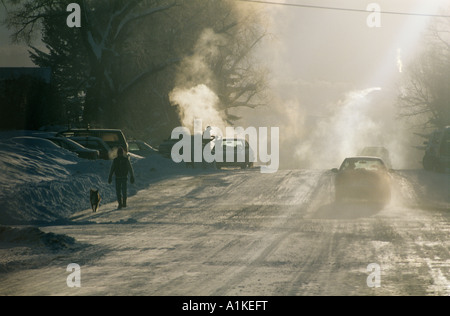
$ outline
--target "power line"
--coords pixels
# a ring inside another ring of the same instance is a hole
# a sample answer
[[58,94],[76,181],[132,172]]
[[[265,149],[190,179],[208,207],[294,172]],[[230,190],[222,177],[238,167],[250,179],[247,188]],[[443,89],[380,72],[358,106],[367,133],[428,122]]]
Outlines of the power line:
[[[334,7],[323,6],[309,5],[300,4],[286,3],[282,3],[269,1],[253,0],[238,0],[236,1],[244,2],[260,4],[273,5],[283,6],[296,7],[313,9],[330,10],[339,11],[356,12],[361,12],[368,13],[372,12],[367,10],[361,9],[346,8]],[[406,12],[386,11],[381,11],[380,14],[398,15],[411,16],[430,17],[443,18],[450,18],[450,15],[431,14],[417,13]]]

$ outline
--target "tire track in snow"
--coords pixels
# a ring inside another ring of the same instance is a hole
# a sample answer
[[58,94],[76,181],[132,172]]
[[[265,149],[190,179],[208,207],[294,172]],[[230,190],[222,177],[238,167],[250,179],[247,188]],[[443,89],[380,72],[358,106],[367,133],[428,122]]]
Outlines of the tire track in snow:
[[[244,283],[246,278],[253,275],[257,268],[267,262],[267,258],[292,234],[299,230],[296,226],[290,224],[297,219],[302,218],[309,208],[315,197],[322,188],[322,183],[327,176],[318,173],[314,179],[316,186],[310,186],[307,191],[300,191],[301,198],[304,202],[301,206],[302,211],[300,213],[297,207],[286,207],[285,209],[287,212],[286,216],[273,225],[272,229],[267,230],[260,239],[265,241],[261,248],[261,243],[256,242],[250,245],[247,250],[251,251],[255,244],[259,245],[259,249],[253,251],[252,256],[246,260],[249,262],[236,268],[232,265],[226,269],[232,271],[225,271],[226,275],[232,274],[223,285],[214,291],[211,295],[216,296],[221,296],[226,295],[240,284]],[[290,227],[282,233],[278,231],[284,227]],[[292,177],[292,174],[286,175]]]

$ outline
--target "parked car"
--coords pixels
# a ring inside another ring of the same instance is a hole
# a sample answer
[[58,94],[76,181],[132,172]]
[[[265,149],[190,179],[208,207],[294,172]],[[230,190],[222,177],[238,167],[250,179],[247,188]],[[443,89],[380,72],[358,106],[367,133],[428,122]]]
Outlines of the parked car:
[[[239,138],[224,138],[221,142],[222,143],[223,157],[223,162],[216,162],[216,166],[219,170],[223,167],[240,167],[241,169],[252,168],[254,164],[254,153],[247,140]],[[226,156],[233,157],[232,161],[228,160]],[[217,140],[216,145],[221,143]]]
[[154,155],[159,153],[157,149],[154,148],[145,142],[140,140],[129,140],[128,142],[129,152],[139,156],[146,157]]
[[392,169],[392,165],[389,151],[384,147],[365,147],[364,149],[359,152],[358,156],[363,156],[378,157],[382,159],[388,169]]
[[100,154],[100,159],[107,160],[111,160],[115,158],[116,156],[116,151],[111,149],[106,142],[105,142],[101,139],[97,137],[70,137],[70,139],[78,143],[87,148],[98,150]]
[[45,139],[47,139],[51,141],[55,144],[60,147],[68,150],[77,154],[79,158],[93,160],[99,159],[100,155],[99,150],[98,150],[87,148],[76,142],[68,138],[62,137],[49,137]]
[[422,163],[425,170],[432,171],[444,172],[450,168],[450,150],[449,146],[450,140],[450,126],[446,126],[445,128],[435,130],[430,136],[429,140],[423,143],[427,146],[425,152]]
[[164,157],[166,158],[170,158],[172,149],[175,144],[181,140],[177,139],[172,139],[170,138],[164,141],[160,144],[158,149],[160,154]]
[[42,149],[53,150],[60,150],[60,147],[55,144],[49,140],[45,139],[41,137],[27,136],[17,136],[10,139],[15,143],[20,144],[29,147],[33,147]]
[[[194,160],[194,156],[195,144],[198,140],[196,142],[195,137],[199,136],[200,138],[202,153],[205,146],[212,141],[214,141],[212,137],[211,140],[207,140],[200,137],[200,135],[191,135],[189,136],[183,135],[185,136],[180,136],[179,139],[173,139],[169,138],[161,143],[159,146],[159,153],[163,156],[167,158],[171,158],[171,155],[173,146],[179,142],[186,137],[190,137],[191,151],[191,162],[195,161]],[[183,149],[180,149],[180,154],[183,154]],[[188,163],[189,165],[192,163]]]
[[129,150],[127,141],[125,136],[121,130],[115,129],[71,129],[66,131],[60,132],[55,136],[60,137],[96,137],[102,140],[108,145],[110,149],[116,149],[121,146],[125,151]]
[[378,157],[349,157],[344,160],[339,169],[331,169],[336,174],[335,181],[335,196],[336,202],[349,201],[363,201],[378,202],[386,204],[390,201],[391,195],[391,186],[390,175],[386,166],[382,159]]

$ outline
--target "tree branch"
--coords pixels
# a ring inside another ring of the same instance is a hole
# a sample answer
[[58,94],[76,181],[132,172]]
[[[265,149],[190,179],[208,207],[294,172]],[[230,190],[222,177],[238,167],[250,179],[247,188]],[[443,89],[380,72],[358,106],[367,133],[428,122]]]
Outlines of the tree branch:
[[146,17],[156,13],[164,11],[169,9],[175,6],[176,4],[177,3],[172,3],[172,4],[156,8],[152,8],[141,13],[132,15],[127,18],[122,20],[117,29],[114,36],[114,40],[118,38],[125,27],[130,24],[130,23]]
[[136,76],[125,85],[119,87],[118,92],[121,95],[125,94],[128,91],[139,82],[145,79],[145,78],[163,70],[170,66],[179,62],[183,59],[181,58],[174,58],[167,61],[156,66],[153,65],[148,68],[147,69]]

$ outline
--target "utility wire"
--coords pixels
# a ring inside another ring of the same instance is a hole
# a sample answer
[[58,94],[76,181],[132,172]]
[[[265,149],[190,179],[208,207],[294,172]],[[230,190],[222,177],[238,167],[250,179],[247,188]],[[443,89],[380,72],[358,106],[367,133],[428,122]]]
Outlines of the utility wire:
[[[271,5],[285,6],[305,8],[315,9],[330,10],[338,11],[357,12],[362,12],[367,13],[373,12],[369,10],[357,9],[348,8],[332,7],[323,6],[307,5],[302,4],[284,3],[274,2],[270,1],[252,0],[238,0],[236,1],[251,3]],[[388,11],[381,11],[380,14],[400,15],[409,16],[429,17],[444,18],[450,18],[450,15],[431,14],[417,13],[404,12]]]

